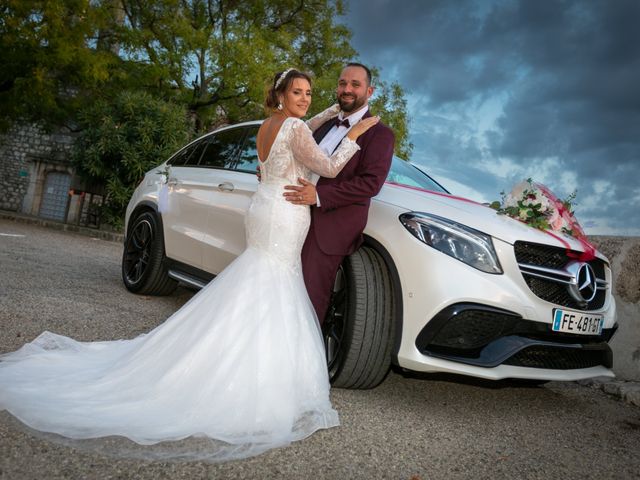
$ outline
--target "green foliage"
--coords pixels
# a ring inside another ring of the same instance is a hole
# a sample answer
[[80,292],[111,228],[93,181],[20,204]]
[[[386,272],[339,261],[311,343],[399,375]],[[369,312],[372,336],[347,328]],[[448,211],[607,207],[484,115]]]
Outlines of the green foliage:
[[111,102],[101,100],[81,112],[79,123],[82,128],[82,132],[74,146],[74,162],[79,174],[89,180],[105,183],[107,192],[103,215],[106,222],[116,226],[121,225],[124,211],[134,189],[146,172],[163,161],[180,146],[187,142],[191,128],[184,108],[165,101],[156,99],[143,92],[123,92],[115,97]]
[[125,20],[120,31],[130,59],[152,65],[155,78],[151,83],[165,95],[176,95],[195,113],[199,130],[207,130],[212,125],[224,121],[231,123],[263,115],[262,107],[265,91],[275,72],[294,66],[313,73],[317,80],[318,92],[321,98],[327,94],[328,78],[333,91],[340,66],[356,54],[349,43],[350,34],[344,26],[334,24],[334,16],[344,10],[340,1],[320,0],[305,2],[298,0],[239,0],[232,2],[213,2],[205,0],[156,0],[151,8],[147,2],[138,0],[123,0]]
[[87,0],[2,0],[0,7],[0,117],[0,128],[6,128],[17,119],[34,121],[46,125],[63,125],[71,123],[75,112],[84,105],[92,92],[108,93],[110,86],[123,78],[122,63],[116,54],[110,50],[97,48],[99,33],[105,30],[110,21],[109,12],[105,5]]

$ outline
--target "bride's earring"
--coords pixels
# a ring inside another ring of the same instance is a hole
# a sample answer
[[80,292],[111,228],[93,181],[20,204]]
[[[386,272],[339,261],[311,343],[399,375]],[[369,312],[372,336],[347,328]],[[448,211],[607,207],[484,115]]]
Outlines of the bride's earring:
[[283,108],[283,106],[281,102],[279,102],[277,106],[277,109],[281,111]]

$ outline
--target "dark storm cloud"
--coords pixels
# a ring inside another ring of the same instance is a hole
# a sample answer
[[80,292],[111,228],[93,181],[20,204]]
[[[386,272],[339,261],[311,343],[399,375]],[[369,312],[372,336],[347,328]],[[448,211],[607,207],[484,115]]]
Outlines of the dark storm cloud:
[[430,100],[434,105],[466,99],[478,92],[484,92],[500,86],[510,78],[511,59],[503,55],[495,55],[480,44],[489,39],[483,32],[483,8],[472,2],[422,1],[356,1],[348,2],[351,7],[346,22],[355,34],[353,42],[363,58],[382,68],[383,75],[392,68],[407,90],[416,91],[424,90],[427,85]]
[[[580,199],[597,195],[593,181],[607,182],[605,202],[584,201],[589,210],[580,213],[596,221],[605,221],[620,231],[628,224],[640,230],[640,30],[640,3],[636,0],[546,1],[413,1],[351,0],[345,22],[354,32],[353,42],[364,62],[380,67],[382,78],[400,81],[413,101],[412,141],[416,145],[414,159],[435,169],[454,171],[457,179],[491,196],[490,189],[498,188],[499,177],[486,171],[487,162],[507,162],[527,170],[543,159],[553,159],[550,186],[555,189],[561,187],[559,179],[564,172],[574,172]],[[481,138],[471,132],[478,126],[464,123],[480,121],[473,113],[482,102],[492,98],[501,98],[501,112],[490,131],[483,132]],[[504,180],[514,180],[506,174]]]

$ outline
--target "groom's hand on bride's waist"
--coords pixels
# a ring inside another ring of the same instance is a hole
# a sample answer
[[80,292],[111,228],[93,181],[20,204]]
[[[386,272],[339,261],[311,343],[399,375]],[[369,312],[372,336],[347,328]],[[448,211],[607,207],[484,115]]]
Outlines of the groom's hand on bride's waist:
[[287,201],[297,205],[315,205],[317,202],[317,197],[315,185],[311,182],[303,178],[298,178],[299,185],[287,185],[284,187],[285,191],[283,195]]

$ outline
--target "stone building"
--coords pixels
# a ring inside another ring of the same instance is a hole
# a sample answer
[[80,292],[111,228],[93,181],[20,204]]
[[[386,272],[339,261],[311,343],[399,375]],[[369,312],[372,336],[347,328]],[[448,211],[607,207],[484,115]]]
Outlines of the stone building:
[[80,178],[75,175],[71,160],[74,135],[65,130],[48,132],[34,124],[17,124],[4,134],[0,134],[0,209],[80,225],[100,227],[98,208],[103,200],[103,192],[101,188],[87,186]]

